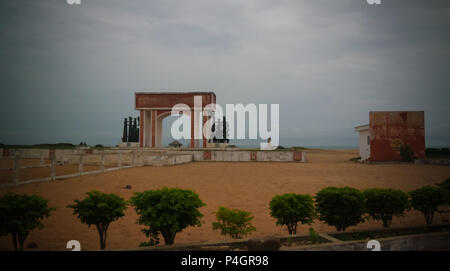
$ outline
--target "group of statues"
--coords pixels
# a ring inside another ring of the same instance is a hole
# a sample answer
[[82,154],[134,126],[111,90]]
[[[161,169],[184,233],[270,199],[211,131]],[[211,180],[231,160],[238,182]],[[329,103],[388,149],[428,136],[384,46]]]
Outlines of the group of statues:
[[126,118],[125,118],[123,126],[123,133],[122,142],[139,142],[139,127],[140,121],[139,117],[135,118],[130,117]]
[[[122,142],[139,142],[139,137],[140,117],[135,118],[129,117],[124,119],[123,128],[123,133]],[[228,134],[228,124],[225,117],[223,117],[223,120],[219,119],[212,125],[211,129],[212,135],[212,139],[209,140],[209,142],[218,143],[229,143]]]
[[226,117],[223,117],[223,120],[219,119],[213,123],[212,127],[211,128],[212,135],[212,139],[209,140],[209,142],[216,143],[229,143],[228,134],[228,124],[226,121]]

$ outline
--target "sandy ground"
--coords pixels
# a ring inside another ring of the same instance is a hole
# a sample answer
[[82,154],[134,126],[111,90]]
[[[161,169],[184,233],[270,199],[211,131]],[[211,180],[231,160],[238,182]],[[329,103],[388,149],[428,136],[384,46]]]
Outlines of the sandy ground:
[[[183,243],[226,240],[230,239],[212,230],[211,224],[215,219],[214,211],[220,206],[251,211],[254,217],[253,224],[258,230],[250,236],[287,235],[287,229],[275,225],[275,221],[269,214],[268,204],[274,195],[293,192],[313,195],[326,186],[349,186],[361,189],[376,187],[387,187],[408,191],[425,185],[438,183],[450,177],[450,167],[433,165],[397,164],[367,165],[350,162],[349,159],[357,156],[357,152],[352,150],[338,151],[308,150],[308,163],[270,163],[260,162],[236,163],[214,162],[194,163],[169,167],[144,167],[73,178],[60,181],[24,185],[14,188],[0,189],[0,194],[12,191],[19,193],[38,194],[49,200],[49,206],[57,208],[48,219],[44,220],[45,229],[32,231],[26,243],[36,242],[38,250],[64,250],[68,240],[80,240],[83,249],[99,249],[98,234],[94,228],[80,223],[66,206],[75,200],[84,198],[84,193],[94,189],[109,193],[116,193],[128,200],[135,192],[166,187],[176,187],[194,190],[207,205],[201,209],[204,224],[200,227],[187,228],[176,236],[175,243]],[[107,248],[116,249],[124,249],[136,247],[146,239],[141,231],[142,227],[136,224],[137,216],[133,208],[129,207],[124,218],[112,223],[108,232]],[[415,226],[424,225],[424,219],[421,213],[412,210],[405,218],[394,218],[392,227]],[[359,229],[381,229],[380,223],[370,221],[348,229],[350,231]],[[312,227],[318,232],[327,232],[336,230],[317,221]],[[12,249],[11,237],[0,237],[0,249]],[[446,223],[450,218],[448,213],[446,216],[437,214],[435,218],[435,224]],[[298,234],[307,234],[309,226],[301,225]],[[127,185],[132,185],[131,191],[122,188]]]

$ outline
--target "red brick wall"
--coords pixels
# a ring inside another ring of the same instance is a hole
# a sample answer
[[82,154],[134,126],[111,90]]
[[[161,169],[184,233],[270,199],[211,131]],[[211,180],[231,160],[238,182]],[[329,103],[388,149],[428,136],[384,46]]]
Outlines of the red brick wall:
[[370,112],[369,118],[370,120],[370,149],[371,155],[369,159],[371,161],[385,161],[400,160],[400,147],[403,143],[411,146],[414,152],[414,156],[418,158],[425,158],[425,142],[424,119],[424,111],[409,111],[407,112]]
[[215,102],[216,98],[215,93],[211,92],[188,92],[184,93],[135,93],[135,105],[136,109],[155,108],[171,108],[175,105],[180,103],[185,104],[193,108],[194,106],[194,96],[202,96],[202,107]]

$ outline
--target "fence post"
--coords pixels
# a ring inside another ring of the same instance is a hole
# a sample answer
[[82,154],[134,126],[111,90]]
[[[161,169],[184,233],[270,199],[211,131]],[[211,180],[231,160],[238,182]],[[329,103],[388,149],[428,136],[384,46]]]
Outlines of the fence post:
[[122,153],[119,152],[118,155],[118,166],[119,168],[122,167]]
[[51,158],[51,179],[53,182],[56,178],[56,155],[52,154],[50,158]]
[[81,176],[83,172],[83,155],[81,152],[79,159],[79,175]]
[[15,150],[14,161],[14,170],[13,181],[15,186],[18,186],[19,177],[20,163],[20,155],[18,150]]
[[40,166],[43,166],[44,164],[44,155],[42,151],[41,150],[40,157]]
[[104,171],[105,158],[103,150],[101,153],[101,171]]

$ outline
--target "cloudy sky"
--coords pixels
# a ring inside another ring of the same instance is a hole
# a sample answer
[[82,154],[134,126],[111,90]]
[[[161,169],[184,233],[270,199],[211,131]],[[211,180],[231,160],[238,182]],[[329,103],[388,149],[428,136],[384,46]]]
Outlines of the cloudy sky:
[[24,144],[65,142],[114,145],[119,142],[122,131],[122,119],[130,115],[137,116],[134,106],[134,91],[215,91],[219,104],[234,103],[280,103],[280,145],[327,146],[357,146],[357,136],[353,126],[368,123],[369,111],[386,110],[425,110],[427,146],[450,146],[450,0],[382,0],[382,5],[368,5],[365,0],[244,0],[221,1],[201,0],[82,0],[82,5],[68,5],[65,0],[0,0],[0,142],[6,144]]

